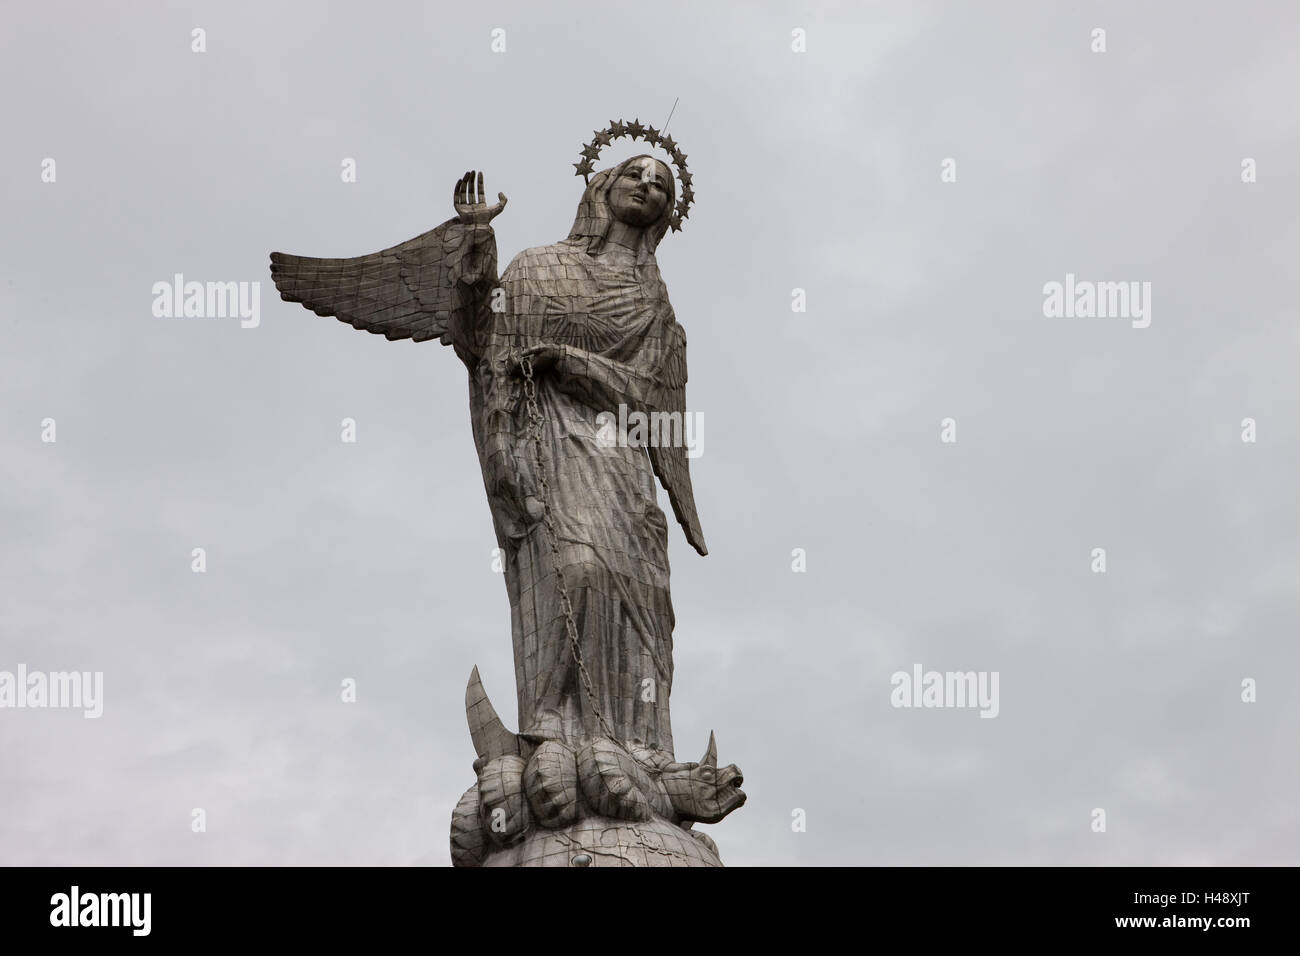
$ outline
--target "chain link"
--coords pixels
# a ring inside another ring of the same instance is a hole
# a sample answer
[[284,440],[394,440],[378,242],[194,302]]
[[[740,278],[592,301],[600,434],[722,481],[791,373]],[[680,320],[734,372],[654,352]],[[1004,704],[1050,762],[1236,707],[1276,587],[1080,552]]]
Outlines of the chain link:
[[622,743],[615,736],[599,707],[591,679],[582,657],[576,624],[568,591],[563,579],[562,564],[550,502],[549,486],[542,454],[544,418],[537,401],[537,392],[531,356],[517,352],[515,359],[523,372],[523,389],[527,412],[531,426],[538,486],[543,510],[543,520],[548,534],[553,567],[556,577],[561,607],[565,620],[565,627],[570,651],[578,670],[583,689],[589,704],[606,736],[622,748]]

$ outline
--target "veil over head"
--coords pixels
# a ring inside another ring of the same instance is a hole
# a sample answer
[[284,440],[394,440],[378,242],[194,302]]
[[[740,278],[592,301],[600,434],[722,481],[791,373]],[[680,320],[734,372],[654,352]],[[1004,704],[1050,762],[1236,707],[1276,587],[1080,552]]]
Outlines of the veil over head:
[[[663,163],[652,156],[643,154],[628,159],[614,167],[601,171],[595,175],[587,186],[579,203],[574,223],[568,236],[569,240],[588,239],[587,252],[594,255],[603,249],[607,232],[614,217],[608,202],[608,192],[613,183],[629,164],[636,160],[648,158]],[[668,230],[676,198],[676,184],[670,168],[668,179],[669,199],[659,220],[645,228],[644,234],[648,252],[653,253]]]

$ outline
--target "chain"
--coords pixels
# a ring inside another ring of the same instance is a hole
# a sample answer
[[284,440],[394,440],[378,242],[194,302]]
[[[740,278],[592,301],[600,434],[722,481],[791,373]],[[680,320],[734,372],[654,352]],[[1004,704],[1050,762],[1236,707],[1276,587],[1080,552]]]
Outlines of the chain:
[[582,686],[590,706],[606,736],[622,748],[622,743],[615,737],[599,707],[590,676],[583,661],[578,638],[578,633],[567,588],[564,583],[558,540],[549,499],[549,485],[544,466],[542,451],[544,418],[537,401],[537,390],[533,372],[532,357],[521,353],[515,357],[523,373],[523,387],[528,417],[531,425],[538,485],[543,509],[543,518],[548,534],[553,567],[556,577],[561,607],[564,615],[566,633],[572,657],[577,666]]

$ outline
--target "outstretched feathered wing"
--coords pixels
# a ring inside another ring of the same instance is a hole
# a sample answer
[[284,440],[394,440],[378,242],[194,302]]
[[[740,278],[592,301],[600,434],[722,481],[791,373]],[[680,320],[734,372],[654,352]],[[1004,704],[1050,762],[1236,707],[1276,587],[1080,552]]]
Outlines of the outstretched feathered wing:
[[479,351],[474,319],[497,282],[497,256],[493,229],[487,224],[465,224],[454,218],[417,237],[382,251],[351,258],[316,258],[272,252],[271,274],[282,299],[302,304],[321,316],[334,316],[360,330],[383,335],[389,340],[408,339],[418,342],[434,339],[456,346],[462,357]]
[[668,341],[661,370],[661,384],[658,403],[659,411],[680,414],[682,422],[682,441],[668,443],[652,444],[649,451],[654,470],[667,493],[675,515],[689,542],[701,556],[708,553],[697,513],[689,471],[688,449],[684,441],[686,429],[686,409],[685,388],[687,377],[685,330],[673,319],[668,328]]

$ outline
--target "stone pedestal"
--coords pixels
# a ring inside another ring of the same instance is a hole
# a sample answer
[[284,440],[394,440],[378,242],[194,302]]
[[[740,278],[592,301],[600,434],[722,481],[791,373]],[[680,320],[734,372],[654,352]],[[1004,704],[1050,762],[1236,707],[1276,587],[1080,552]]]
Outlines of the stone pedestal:
[[536,830],[517,846],[493,850],[480,865],[486,867],[509,866],[600,866],[719,867],[723,865],[712,840],[703,834],[662,820],[653,819],[640,824],[597,815],[560,830]]

